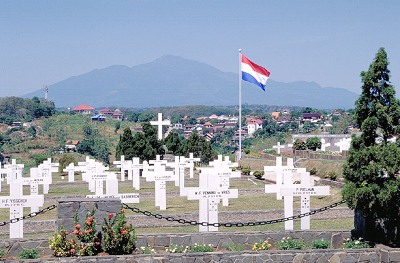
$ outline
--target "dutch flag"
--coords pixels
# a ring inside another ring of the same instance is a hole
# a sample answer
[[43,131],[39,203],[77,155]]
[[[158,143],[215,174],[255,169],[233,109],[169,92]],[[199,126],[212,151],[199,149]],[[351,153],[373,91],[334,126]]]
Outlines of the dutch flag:
[[242,56],[241,63],[242,79],[246,81],[250,82],[259,86],[265,91],[265,86],[270,74],[270,72],[266,69],[258,65],[251,61],[243,55]]

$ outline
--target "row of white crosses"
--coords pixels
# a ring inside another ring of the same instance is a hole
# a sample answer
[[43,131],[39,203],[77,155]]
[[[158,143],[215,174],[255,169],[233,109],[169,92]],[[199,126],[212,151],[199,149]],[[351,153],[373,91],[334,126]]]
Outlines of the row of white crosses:
[[352,138],[341,138],[339,142],[335,143],[335,146],[339,147],[339,150],[340,152],[349,150],[350,149],[351,139]]
[[[24,164],[17,164],[15,159],[13,159],[10,165],[5,165],[4,168],[0,168],[0,175],[5,174],[7,179],[7,183],[10,187],[10,195],[0,197],[0,208],[9,208],[10,220],[17,219],[23,217],[23,207],[31,207],[31,212],[37,212],[44,203],[44,195],[39,195],[39,185],[43,185],[43,193],[47,194],[49,190],[49,186],[51,183],[52,173],[58,169],[58,163],[52,163],[50,158],[46,160],[36,168],[30,168],[30,177],[23,177],[23,172]],[[10,238],[23,238],[23,219],[10,224]],[[30,185],[30,195],[23,195],[23,185]]]
[[[275,193],[278,200],[284,199],[284,216],[285,218],[293,216],[293,196],[300,196],[301,200],[301,214],[310,212],[310,196],[324,196],[329,195],[329,186],[314,186],[314,180],[310,177],[310,173],[304,168],[296,168],[294,167],[292,158],[287,158],[287,165],[282,167],[282,157],[276,157],[276,166],[264,166],[264,173],[274,172],[276,176],[276,185],[265,185],[265,193]],[[306,230],[310,229],[310,216],[301,217],[301,229]],[[293,220],[285,221],[285,230],[293,230]],[[301,184],[294,184],[294,175],[298,174],[301,176]]]

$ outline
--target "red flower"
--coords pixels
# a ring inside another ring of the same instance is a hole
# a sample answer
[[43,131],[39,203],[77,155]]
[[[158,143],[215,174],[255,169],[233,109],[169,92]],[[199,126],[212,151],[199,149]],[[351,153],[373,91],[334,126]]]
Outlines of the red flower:
[[126,230],[122,230],[121,233],[122,235],[126,235],[127,233],[127,231]]
[[77,235],[79,232],[76,228],[73,232],[73,234]]
[[81,228],[80,224],[76,224],[75,227],[76,229],[80,229]]
[[100,244],[100,242],[95,242],[95,245],[99,246]]
[[114,215],[111,213],[108,215],[109,220],[110,219],[112,219]]
[[86,223],[86,224],[90,226],[92,223],[92,221],[91,220],[87,220]]
[[67,231],[65,231],[65,235],[68,235],[70,233]]
[[75,253],[75,249],[73,248],[69,251],[73,254]]

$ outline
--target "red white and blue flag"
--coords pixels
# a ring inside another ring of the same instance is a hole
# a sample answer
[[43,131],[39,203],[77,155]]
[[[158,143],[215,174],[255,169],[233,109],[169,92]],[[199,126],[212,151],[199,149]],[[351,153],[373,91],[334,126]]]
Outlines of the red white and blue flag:
[[266,83],[269,77],[270,73],[268,70],[258,65],[251,61],[243,55],[242,56],[241,63],[242,79],[246,81],[250,82],[259,86],[265,91],[265,89]]

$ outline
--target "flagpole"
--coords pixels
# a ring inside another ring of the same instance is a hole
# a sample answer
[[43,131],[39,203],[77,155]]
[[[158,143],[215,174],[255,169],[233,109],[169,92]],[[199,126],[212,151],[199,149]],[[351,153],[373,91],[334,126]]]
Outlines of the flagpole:
[[239,89],[239,147],[238,162],[241,158],[242,154],[242,144],[241,146],[242,137],[241,139],[242,133],[242,97],[242,87],[241,89],[242,83],[242,67],[241,69],[242,56],[241,49],[239,49]]

